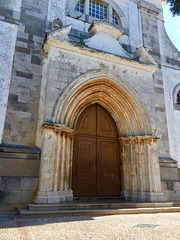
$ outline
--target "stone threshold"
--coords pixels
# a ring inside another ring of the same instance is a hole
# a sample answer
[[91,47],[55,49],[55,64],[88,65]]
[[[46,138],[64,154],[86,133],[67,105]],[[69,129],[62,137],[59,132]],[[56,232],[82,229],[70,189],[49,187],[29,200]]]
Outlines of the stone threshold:
[[173,203],[172,202],[150,203],[135,203],[131,202],[127,203],[108,202],[104,203],[97,202],[91,203],[74,203],[70,202],[72,203],[56,204],[29,204],[29,209],[27,210],[20,210],[21,219],[22,218],[30,218],[45,217],[64,216],[69,215],[67,216],[82,215],[104,215],[125,214],[134,214],[153,213],[180,212],[180,207],[172,207]]

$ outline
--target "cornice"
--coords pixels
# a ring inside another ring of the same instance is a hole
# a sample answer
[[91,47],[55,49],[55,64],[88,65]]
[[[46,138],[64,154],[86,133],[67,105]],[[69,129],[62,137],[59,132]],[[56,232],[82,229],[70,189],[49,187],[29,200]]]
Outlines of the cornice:
[[72,54],[73,53],[79,55],[85,55],[93,58],[100,59],[116,63],[121,65],[128,66],[135,69],[142,70],[147,72],[151,72],[152,74],[157,70],[157,66],[140,62],[137,60],[130,58],[121,57],[121,56],[109,53],[99,50],[85,46],[83,46],[70,42],[62,40],[48,39],[47,39],[44,45],[44,57],[48,57],[49,52],[52,47],[61,50],[66,51]]

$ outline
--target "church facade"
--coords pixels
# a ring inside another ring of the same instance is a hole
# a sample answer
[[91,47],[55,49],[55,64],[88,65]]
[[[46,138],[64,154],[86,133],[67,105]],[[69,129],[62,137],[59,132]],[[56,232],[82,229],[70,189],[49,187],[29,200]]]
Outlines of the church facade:
[[1,16],[0,21],[0,120],[0,199],[3,209],[10,209],[21,208],[30,203],[44,204],[42,203],[58,204],[78,198],[122,198],[126,201],[141,202],[180,202],[180,177],[179,173],[180,163],[180,54],[168,38],[164,26],[162,7],[163,2],[159,0],[103,0],[32,0],[3,1],[0,5]]

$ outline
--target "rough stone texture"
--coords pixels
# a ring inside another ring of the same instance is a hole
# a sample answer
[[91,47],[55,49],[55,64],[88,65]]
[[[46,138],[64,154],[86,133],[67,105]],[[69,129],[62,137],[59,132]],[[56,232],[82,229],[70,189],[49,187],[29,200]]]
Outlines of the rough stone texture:
[[[83,58],[78,54],[74,53],[70,53],[63,50],[57,50],[56,48],[52,48],[52,49],[47,60],[45,57],[44,62],[43,81],[42,83],[43,89],[42,95],[44,100],[46,97],[46,101],[40,107],[40,111],[42,108],[42,114],[40,117],[46,121],[51,121],[54,107],[56,101],[61,93],[73,80],[82,75],[89,72],[93,71],[97,71],[104,70],[112,72],[120,77],[124,81],[130,85],[138,94],[141,99],[145,105],[152,122],[154,121],[154,108],[153,101],[154,97],[153,88],[152,73],[148,72],[140,71],[140,69],[136,69],[121,65],[109,59],[105,60],[103,59],[98,59],[94,56],[84,55]],[[51,91],[46,91],[47,88]]]
[[[35,1],[28,2],[30,1],[23,1],[22,4],[18,34],[16,45],[16,49],[14,57],[14,64],[12,73],[12,77],[11,86],[9,94],[9,100],[6,118],[3,142],[11,144],[16,143],[17,145],[34,146],[35,142],[36,128],[37,116],[38,112],[39,94],[41,74],[41,63],[42,45],[45,34],[46,27],[47,23],[46,19],[47,17],[47,9],[48,1]],[[33,6],[36,5],[36,8]]]
[[17,35],[18,26],[17,26],[19,19],[20,14],[21,0],[11,1],[13,0],[2,0],[0,3],[0,16],[1,14],[0,20],[1,18],[0,25],[0,43],[1,41],[0,48],[0,113],[1,111],[0,118],[0,143],[2,142],[2,138],[7,107],[7,104],[11,79],[13,60]]
[[25,149],[6,146],[2,147],[1,145],[0,152],[0,196],[1,208],[6,208],[6,204],[8,209],[14,209],[18,206],[19,207],[32,201],[36,193],[38,185],[39,175],[39,166],[40,160],[39,162],[40,155],[38,150]]
[[174,107],[174,98],[178,97],[177,96],[173,96],[173,93],[175,88],[180,82],[180,54],[168,37],[165,30],[164,25],[164,24],[160,22],[159,25],[160,36],[161,44],[161,57],[163,64],[162,70],[163,76],[164,88],[165,104],[166,108],[167,124],[169,135],[169,139],[170,153],[171,157],[177,161],[178,163],[178,167],[180,167],[180,149],[179,145],[180,139],[180,111]]
[[1,41],[0,50],[0,100],[0,113],[1,111],[0,118],[0,144],[1,142],[3,133],[5,118],[6,114],[8,97],[11,78],[12,69],[13,57],[15,48],[15,44],[17,32],[17,26],[15,25],[9,24],[11,23],[0,22],[0,43]]
[[[155,115],[155,123],[153,126],[155,135],[159,136],[160,137],[160,141],[158,142],[159,150],[159,154],[162,156],[168,156],[169,154],[169,144],[167,128],[166,112],[164,100],[164,92],[163,81],[162,70],[160,66],[158,70],[158,71],[155,72],[153,77],[154,85],[154,93]],[[143,44],[149,49],[149,53],[158,61],[160,60],[160,46],[159,37],[158,24],[157,13],[153,11],[150,15],[149,13],[142,8],[140,8],[141,10],[142,31],[143,37]]]
[[48,11],[48,15],[47,17],[48,21],[54,22],[52,21],[57,18],[61,19],[61,20],[65,25],[65,16],[66,6],[67,0],[60,0],[62,1],[56,0],[49,0]]

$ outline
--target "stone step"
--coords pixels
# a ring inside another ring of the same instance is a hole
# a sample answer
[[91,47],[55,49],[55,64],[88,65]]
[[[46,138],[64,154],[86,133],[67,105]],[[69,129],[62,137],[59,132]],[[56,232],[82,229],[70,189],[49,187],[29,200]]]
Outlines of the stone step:
[[57,210],[35,210],[37,211],[31,210],[20,210],[20,214],[22,218],[32,218],[45,217],[64,216],[84,215],[106,215],[125,214],[143,214],[152,213],[165,213],[176,212],[180,212],[180,207],[154,207],[156,208],[150,207],[152,208],[126,208],[118,209],[120,208],[114,209],[102,209],[104,208],[98,209],[76,209],[72,210],[72,209],[67,210],[69,209],[63,210],[65,209]]
[[172,207],[173,203],[171,202],[151,203],[145,203],[123,202],[98,202],[68,202],[70,203],[58,204],[29,204],[29,210],[32,211],[52,210],[65,210],[84,209],[111,209],[116,208],[114,209],[121,208],[149,208],[168,207]]

